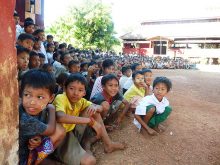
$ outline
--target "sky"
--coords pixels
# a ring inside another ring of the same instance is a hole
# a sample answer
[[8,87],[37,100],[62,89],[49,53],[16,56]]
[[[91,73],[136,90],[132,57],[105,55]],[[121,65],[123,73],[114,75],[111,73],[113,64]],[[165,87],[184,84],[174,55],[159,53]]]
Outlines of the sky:
[[[220,0],[201,0],[203,1],[195,0],[150,0],[152,1],[146,0],[100,0],[100,2],[111,5],[112,9],[112,18],[115,25],[115,29],[117,33],[122,35],[126,31],[128,31],[140,25],[140,23],[147,20],[166,19],[188,18],[216,16],[220,17]],[[83,2],[79,0],[45,0],[45,26],[48,27],[52,23],[59,17],[66,14],[69,6]]]

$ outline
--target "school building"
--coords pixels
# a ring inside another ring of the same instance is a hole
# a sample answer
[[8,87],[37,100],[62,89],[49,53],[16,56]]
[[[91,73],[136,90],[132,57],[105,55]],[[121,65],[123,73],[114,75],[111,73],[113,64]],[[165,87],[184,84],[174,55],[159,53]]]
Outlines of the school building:
[[136,54],[152,56],[161,56],[178,57],[189,58],[196,61],[197,60],[202,61],[205,63],[219,64],[220,62],[220,17],[214,17],[189,19],[155,20],[142,22],[139,28],[120,37],[123,41],[123,54]]
[[17,12],[20,17],[20,21],[23,23],[25,19],[25,18],[29,17],[33,19],[35,24],[40,28],[44,28],[44,0],[16,0],[15,11]]

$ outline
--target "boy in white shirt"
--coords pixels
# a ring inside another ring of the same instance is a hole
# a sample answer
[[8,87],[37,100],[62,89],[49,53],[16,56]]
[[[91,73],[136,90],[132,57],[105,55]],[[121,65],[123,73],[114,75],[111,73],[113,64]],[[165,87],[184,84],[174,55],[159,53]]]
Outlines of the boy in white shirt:
[[140,101],[138,106],[136,107],[134,123],[140,131],[142,127],[146,131],[151,135],[156,135],[161,131],[159,128],[160,123],[166,120],[172,110],[170,106],[169,107],[169,102],[165,96],[170,90],[172,86],[171,82],[168,78],[164,77],[156,77],[153,83],[153,94],[151,95],[146,96]]

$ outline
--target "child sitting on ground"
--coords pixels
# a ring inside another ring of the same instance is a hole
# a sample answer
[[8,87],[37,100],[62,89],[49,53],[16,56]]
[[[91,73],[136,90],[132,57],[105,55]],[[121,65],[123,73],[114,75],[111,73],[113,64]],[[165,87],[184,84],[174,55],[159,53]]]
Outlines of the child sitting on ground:
[[120,124],[123,118],[127,112],[129,108],[129,102],[125,100],[121,94],[119,92],[119,82],[116,76],[112,74],[108,74],[104,76],[103,77],[101,81],[103,92],[98,93],[94,96],[91,99],[92,102],[96,104],[101,105],[103,109],[104,110],[100,113],[104,121],[106,119],[107,121],[104,123],[108,125],[110,123],[105,123],[108,122],[108,119],[112,120],[111,119],[117,116],[114,116],[122,103],[124,104],[124,107],[121,114],[117,117],[116,121],[117,126],[119,124]]
[[148,89],[146,84],[144,80],[144,76],[142,71],[137,71],[132,74],[132,77],[134,84],[125,92],[124,97],[130,104],[130,108],[131,112],[134,112],[137,105],[140,100],[148,93]]
[[158,135],[156,134],[162,131],[159,126],[161,122],[165,121],[171,112],[172,110],[170,106],[169,107],[169,102],[165,96],[170,90],[172,86],[171,82],[168,78],[164,77],[156,77],[153,83],[153,94],[145,97],[140,101],[138,106],[136,107],[134,123],[140,131],[142,127],[146,131],[151,135]]
[[19,165],[30,164],[38,164],[48,155],[55,149],[65,136],[65,131],[60,125],[56,125],[55,114],[55,109],[53,105],[47,105],[52,101],[54,97],[55,79],[48,73],[40,70],[36,70],[32,69],[25,73],[22,79],[21,84],[22,103],[19,107]]
[[80,144],[87,124],[95,130],[97,134],[97,138],[99,136],[104,143],[104,149],[107,153],[115,151],[115,150],[124,149],[124,144],[115,142],[112,142],[107,133],[100,115],[102,111],[102,107],[98,105],[91,105],[93,104],[82,97],[86,95],[86,86],[87,84],[86,79],[82,74],[76,73],[78,74],[71,74],[68,78],[65,84],[65,93],[56,96],[53,104],[55,105],[57,113],[57,118],[58,122],[62,123],[64,128],[66,129],[67,134],[64,143],[60,146],[58,148],[56,152],[56,156],[63,162],[69,165],[76,164],[85,164],[92,165],[96,163],[95,157],[88,153],[82,148]]

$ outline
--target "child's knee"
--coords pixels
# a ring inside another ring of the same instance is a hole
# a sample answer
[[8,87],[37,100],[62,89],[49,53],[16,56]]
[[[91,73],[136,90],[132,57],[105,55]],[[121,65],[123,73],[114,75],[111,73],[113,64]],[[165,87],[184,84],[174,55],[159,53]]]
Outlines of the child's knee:
[[103,103],[101,104],[103,108],[103,111],[108,112],[109,108],[110,108],[110,104],[106,101],[103,101],[105,102],[101,102]]
[[63,128],[65,127],[63,127],[59,124],[57,124],[56,127],[56,135],[59,139],[63,139],[66,135],[66,130]]
[[96,164],[96,160],[95,157],[86,153],[82,158],[80,164],[83,165],[95,165]]
[[154,114],[155,110],[156,112],[156,106],[155,108],[154,106],[150,108],[148,112],[149,113]]

